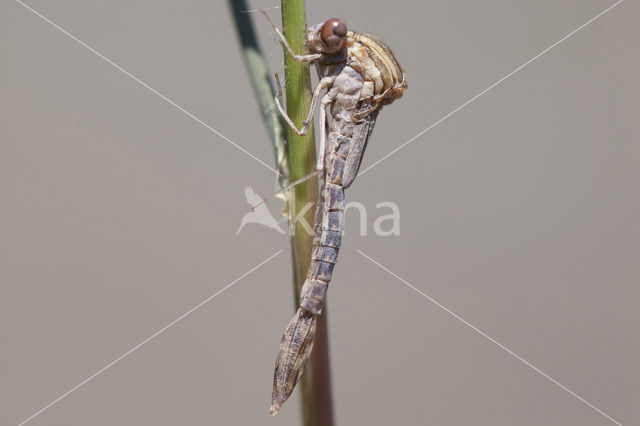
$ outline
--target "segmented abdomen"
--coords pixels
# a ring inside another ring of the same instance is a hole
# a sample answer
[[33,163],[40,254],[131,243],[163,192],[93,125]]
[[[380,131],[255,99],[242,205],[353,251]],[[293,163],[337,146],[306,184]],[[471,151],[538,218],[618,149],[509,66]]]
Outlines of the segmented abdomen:
[[316,221],[314,244],[310,266],[301,293],[301,307],[316,315],[321,313],[326,295],[328,284],[332,277],[333,268],[337,262],[338,254],[341,244],[341,239],[344,228],[344,214],[345,204],[344,189],[350,185],[356,177],[369,135],[374,126],[378,111],[376,111],[355,123],[336,120],[332,123],[332,130],[329,135],[328,153],[325,158],[326,169],[325,182],[322,187],[320,201]]
[[326,181],[322,188],[321,206],[318,213],[323,216],[316,221],[316,232],[310,265],[301,293],[301,307],[316,315],[320,314],[324,305],[328,284],[332,277],[333,268],[337,261],[339,249],[341,245],[341,239],[344,228],[344,191],[341,185]]

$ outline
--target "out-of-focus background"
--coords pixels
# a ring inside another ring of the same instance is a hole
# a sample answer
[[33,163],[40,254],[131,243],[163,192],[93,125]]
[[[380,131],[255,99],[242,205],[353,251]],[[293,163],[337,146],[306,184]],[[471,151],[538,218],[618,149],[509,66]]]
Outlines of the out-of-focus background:
[[[623,425],[639,424],[640,368],[640,290],[640,76],[638,3],[626,0],[361,176],[346,195],[368,208],[367,236],[359,236],[357,211],[347,213],[347,235],[329,295],[329,333],[336,420],[338,425],[614,425],[611,421],[356,252],[357,248]],[[243,187],[250,185],[263,196],[274,190],[274,173],[14,0],[1,0],[0,17],[0,425],[17,425],[281,249],[282,253],[31,420],[29,425],[298,425],[301,418],[297,391],[274,421],[268,415],[274,359],[283,330],[293,311],[288,237],[253,223],[234,235],[247,208]],[[409,90],[381,114],[363,163],[366,168],[615,3],[602,0],[307,1],[310,25],[338,15],[354,30],[375,34],[390,44],[407,71]],[[26,4],[271,166],[273,153],[250,88],[226,1],[30,0]],[[374,236],[374,220],[390,211],[375,206],[384,200],[398,204],[401,215],[400,237]],[[282,70],[282,51],[265,19],[254,14],[260,40],[273,72]],[[278,0],[255,0],[250,8],[278,6]],[[275,215],[282,207],[277,199],[268,206]],[[268,11],[279,23],[279,9]]]

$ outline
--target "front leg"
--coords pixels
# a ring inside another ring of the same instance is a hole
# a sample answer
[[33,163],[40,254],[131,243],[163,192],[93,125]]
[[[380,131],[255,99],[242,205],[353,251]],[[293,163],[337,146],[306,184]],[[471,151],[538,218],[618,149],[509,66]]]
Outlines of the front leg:
[[286,122],[298,135],[303,136],[305,135],[312,122],[314,111],[315,110],[320,93],[325,89],[329,88],[333,84],[334,78],[332,77],[326,77],[322,78],[314,91],[307,116],[307,118],[303,121],[301,130],[297,128],[292,120],[284,109],[280,101],[281,86],[277,74],[276,76],[277,92],[275,98],[276,106]]
[[266,18],[271,25],[278,36],[279,40],[287,50],[293,59],[297,62],[312,62],[319,59],[324,55],[320,54],[316,54],[298,55],[294,53],[287,40],[275,24],[271,20],[264,10],[259,10]]

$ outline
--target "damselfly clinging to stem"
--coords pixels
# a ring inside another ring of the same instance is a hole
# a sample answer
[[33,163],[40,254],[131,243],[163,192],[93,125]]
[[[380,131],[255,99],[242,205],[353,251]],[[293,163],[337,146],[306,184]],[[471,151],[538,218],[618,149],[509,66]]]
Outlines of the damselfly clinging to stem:
[[[299,380],[312,349],[317,317],[323,309],[327,289],[338,254],[344,227],[344,190],[351,185],[357,174],[367,142],[381,108],[399,98],[407,87],[405,72],[388,46],[375,37],[350,31],[341,19],[332,18],[323,23],[310,27],[307,32],[308,55],[296,55],[281,32],[274,26],[280,40],[296,61],[315,63],[321,81],[314,90],[308,115],[301,129],[297,129],[276,96],[276,103],[286,122],[299,134],[305,134],[311,121],[321,93],[327,91],[320,101],[320,140],[316,174],[322,173],[322,186],[316,214],[314,244],[309,269],[301,291],[300,306],[284,333],[276,361],[270,415],[275,416]],[[327,108],[330,108],[331,123],[327,128]]]

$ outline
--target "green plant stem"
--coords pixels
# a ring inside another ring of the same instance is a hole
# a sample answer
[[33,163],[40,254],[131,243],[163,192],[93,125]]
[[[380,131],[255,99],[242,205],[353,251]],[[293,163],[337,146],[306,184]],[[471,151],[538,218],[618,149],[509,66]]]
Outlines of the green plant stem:
[[[249,9],[245,0],[228,0],[239,36],[244,60],[262,116],[274,146],[278,170],[292,181],[307,175],[315,170],[315,146],[312,127],[302,138],[289,128],[287,135],[288,149],[285,143],[285,126],[273,103],[273,90],[266,61],[258,43],[250,15],[244,11]],[[298,386],[302,390],[303,426],[333,426],[333,418],[325,306],[324,314],[318,317],[314,347],[312,357]],[[311,101],[311,89],[309,65],[294,62],[285,50],[286,101],[288,114],[299,127],[306,116]],[[305,5],[303,0],[282,0],[283,31],[293,50],[301,53],[306,51],[306,28]],[[299,306],[299,293],[309,266],[313,237],[307,233],[299,220],[294,225],[291,241],[295,302]],[[303,214],[305,221],[313,227],[315,204],[318,198],[317,180],[313,179],[296,186],[289,195],[290,218],[295,218],[309,202],[314,205]]]
[[228,0],[237,31],[245,64],[258,104],[262,117],[274,147],[276,167],[281,174],[278,180],[281,186],[283,178],[288,174],[286,153],[285,124],[274,103],[274,92],[270,77],[269,69],[257,39],[251,16],[247,11],[249,8],[245,0]]
[[[302,394],[303,420],[305,426],[332,426],[333,420],[326,320],[326,306],[324,312],[317,320],[317,328],[312,355],[299,385]],[[295,62],[285,49],[285,68],[287,112],[298,128],[306,117],[311,102],[311,82],[308,64]],[[313,127],[304,136],[299,136],[290,128],[288,132],[288,159],[291,182],[315,171],[315,148]],[[282,0],[282,20],[284,34],[294,52],[299,53],[306,52],[306,20],[304,0]],[[296,221],[293,225],[294,234],[291,238],[294,276],[294,290],[297,306],[299,302],[299,294],[309,266],[314,236],[307,233],[301,221]],[[318,198],[318,184],[315,178],[298,185],[292,190],[289,200],[292,218],[296,218],[308,203],[313,203],[314,207],[307,210],[304,218],[312,227],[314,222],[315,205]]]

